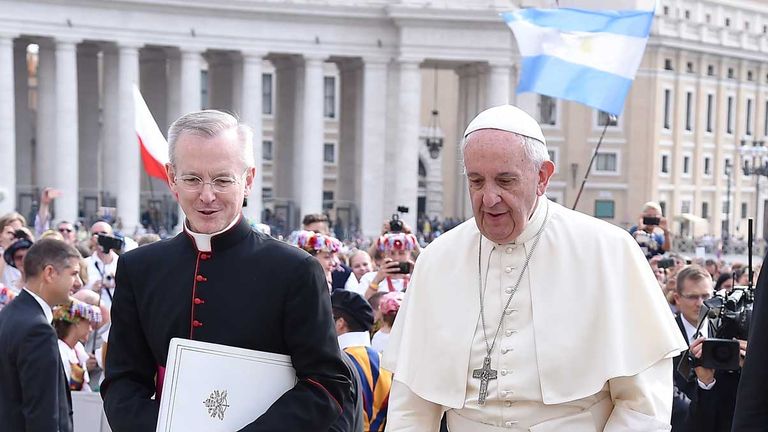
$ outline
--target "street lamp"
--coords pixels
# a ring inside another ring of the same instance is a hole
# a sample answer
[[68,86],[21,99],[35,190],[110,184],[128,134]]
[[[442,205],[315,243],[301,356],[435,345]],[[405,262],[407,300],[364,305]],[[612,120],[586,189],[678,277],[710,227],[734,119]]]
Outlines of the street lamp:
[[723,241],[723,249],[725,250],[728,246],[729,241],[730,237],[730,227],[731,193],[731,180],[732,170],[733,166],[730,160],[726,160],[725,169],[725,173],[727,177],[727,197],[725,213],[726,213],[726,224],[725,228],[722,233]]
[[[741,142],[741,146],[739,150],[743,163],[742,169],[745,176],[755,176],[755,221],[758,220],[760,194],[760,177],[768,177],[768,148],[764,147],[765,140],[751,140],[751,146],[747,145],[749,141],[746,136]],[[752,164],[749,163],[749,158],[751,158]]]

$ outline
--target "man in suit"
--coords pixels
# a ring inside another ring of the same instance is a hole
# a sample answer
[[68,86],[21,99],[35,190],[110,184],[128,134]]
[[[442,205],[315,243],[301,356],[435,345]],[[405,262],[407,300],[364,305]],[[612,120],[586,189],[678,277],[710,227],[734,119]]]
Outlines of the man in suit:
[[[352,396],[350,371],[344,363],[336,340],[326,280],[320,264],[306,252],[252,230],[241,212],[244,198],[250,193],[256,171],[253,155],[252,132],[229,114],[209,110],[186,114],[174,122],[168,131],[170,162],[166,167],[169,184],[186,215],[184,232],[171,239],[147,245],[122,255],[118,264],[105,376],[101,391],[108,420],[114,432],[155,431],[169,343],[172,338],[179,337],[243,348],[290,355],[297,375],[297,385],[282,396],[263,414],[242,430],[249,431],[326,431],[339,416]],[[206,371],[199,371],[202,380]]]
[[80,254],[71,246],[62,241],[51,239],[42,239],[30,248],[24,260],[24,266],[26,285],[16,299],[0,312],[0,405],[0,418],[6,430],[12,431],[69,432],[73,430],[71,399],[59,352],[56,334],[51,324],[52,316],[51,306],[67,302],[69,292],[82,286],[79,264]]

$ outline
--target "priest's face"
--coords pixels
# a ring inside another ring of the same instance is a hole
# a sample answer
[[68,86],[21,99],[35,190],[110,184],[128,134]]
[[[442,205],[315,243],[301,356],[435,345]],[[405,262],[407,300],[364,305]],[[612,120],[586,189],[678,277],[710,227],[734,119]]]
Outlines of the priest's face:
[[213,138],[183,132],[176,142],[175,151],[175,165],[168,164],[166,168],[170,186],[177,198],[186,216],[190,229],[198,233],[209,234],[221,231],[229,225],[241,212],[244,197],[250,193],[255,173],[255,168],[246,166],[243,155],[243,147],[239,141],[237,130],[234,128],[223,131]]
[[482,129],[469,134],[464,151],[464,158],[474,216],[479,230],[486,238],[497,243],[508,243],[513,241],[523,232],[534,210],[539,196],[544,194],[550,177],[554,171],[554,164],[546,160],[538,169],[525,151],[523,142],[519,136],[509,132],[493,129]]

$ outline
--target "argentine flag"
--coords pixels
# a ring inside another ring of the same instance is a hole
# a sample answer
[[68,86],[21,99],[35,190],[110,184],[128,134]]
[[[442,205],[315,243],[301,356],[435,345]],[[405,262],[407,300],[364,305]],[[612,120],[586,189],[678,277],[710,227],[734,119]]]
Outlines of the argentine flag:
[[653,17],[653,11],[628,10],[622,11],[597,11],[574,9],[525,9],[501,14],[513,31],[522,57],[521,74],[517,90],[522,93],[528,91],[578,102],[618,116],[622,112],[625,99],[642,58],[648,38]]

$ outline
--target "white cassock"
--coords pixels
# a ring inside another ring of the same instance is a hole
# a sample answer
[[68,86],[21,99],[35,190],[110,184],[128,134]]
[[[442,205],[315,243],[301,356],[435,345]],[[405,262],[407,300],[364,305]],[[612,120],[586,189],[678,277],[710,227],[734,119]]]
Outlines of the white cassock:
[[[473,219],[442,235],[426,248],[420,256],[403,305],[396,320],[384,358],[384,367],[395,372],[389,404],[387,432],[437,432],[442,414],[446,412],[450,432],[537,431],[669,431],[673,390],[672,357],[687,348],[652,272],[637,244],[626,231],[603,221],[569,210],[541,196],[528,226],[515,242],[501,245],[482,237]],[[491,367],[497,371],[497,378],[488,384],[488,398],[484,406],[478,404],[480,380],[473,378],[473,371],[483,366],[486,348],[480,316],[478,256],[482,240],[481,273],[487,284],[485,299],[485,320],[489,343],[501,320],[501,328],[491,355]],[[545,216],[548,220],[534,255],[508,308],[503,310]]]

